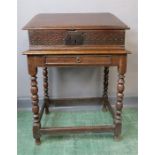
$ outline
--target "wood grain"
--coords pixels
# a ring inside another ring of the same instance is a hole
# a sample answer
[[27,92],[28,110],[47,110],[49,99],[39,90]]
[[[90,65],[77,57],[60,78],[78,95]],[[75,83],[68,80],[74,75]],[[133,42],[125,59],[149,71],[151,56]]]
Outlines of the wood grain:
[[129,29],[129,27],[117,18],[117,17],[110,13],[58,13],[54,14],[39,14],[32,18],[32,19],[29,23],[25,25],[23,29],[25,30],[34,29]]
[[61,127],[45,128],[41,128],[40,131],[42,134],[57,134],[64,133],[62,134],[67,133],[73,133],[88,132],[110,132],[114,131],[114,126],[112,125],[107,125],[103,126],[89,126],[73,127]]
[[48,56],[47,55],[45,64],[48,66],[49,65],[63,65],[61,64],[66,65],[92,65],[90,64],[99,65],[103,65],[103,64],[107,65],[111,64],[112,60],[111,61],[111,56],[92,56],[86,55],[88,56],[84,55],[78,55],[76,56],[58,56],[52,57],[54,56]]
[[[125,55],[129,53],[125,50],[121,49],[96,49],[98,48],[94,49],[86,50],[80,49],[82,50],[75,49],[75,51],[73,47],[72,51],[70,48],[70,50],[66,49],[60,50],[29,50],[22,53],[25,55],[65,55],[78,54],[87,55],[85,54],[98,55],[96,54],[101,55],[120,55],[124,54]],[[89,48],[91,48],[90,46]]]

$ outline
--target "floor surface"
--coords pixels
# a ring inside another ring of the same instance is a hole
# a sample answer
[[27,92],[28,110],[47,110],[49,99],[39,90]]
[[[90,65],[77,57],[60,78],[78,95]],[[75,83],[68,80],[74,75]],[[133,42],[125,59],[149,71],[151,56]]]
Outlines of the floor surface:
[[[18,111],[18,138],[17,136],[18,143],[18,155],[137,155],[137,132],[138,125],[137,118],[138,111],[137,113],[137,108],[124,108],[123,113],[123,123],[122,136],[122,140],[118,142],[113,139],[113,133],[104,133],[96,134],[92,133],[78,134],[55,136],[43,135],[41,138],[41,145],[35,145],[34,141],[32,137],[32,113],[29,111]],[[109,112],[104,112],[100,111],[88,111],[66,112],[62,112],[58,111],[52,112],[48,115],[44,115],[42,119],[42,126],[46,127],[51,126],[69,126],[96,125],[111,124],[113,121]]]

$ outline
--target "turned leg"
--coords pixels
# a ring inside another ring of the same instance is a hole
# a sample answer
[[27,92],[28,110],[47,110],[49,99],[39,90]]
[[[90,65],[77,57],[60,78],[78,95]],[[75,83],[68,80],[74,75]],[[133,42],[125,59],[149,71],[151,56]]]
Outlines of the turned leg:
[[124,93],[123,95],[124,89],[124,80],[125,76],[124,75],[126,72],[126,66],[127,60],[127,56],[121,56],[119,59],[118,71],[119,75],[118,74],[117,90],[117,97],[116,108],[114,121],[115,127],[114,134],[114,138],[117,140],[119,140],[121,135],[122,125],[122,115],[121,117],[123,105],[123,101]]
[[[105,67],[104,70],[104,84],[103,82],[104,87],[103,94],[104,100],[108,100],[108,85],[109,71],[109,67]],[[103,111],[104,109],[107,110],[107,107],[106,102],[103,102]]]
[[36,73],[32,75],[31,76],[31,87],[32,99],[32,103],[33,119],[33,136],[35,139],[36,144],[40,144],[40,135],[41,137],[40,132],[40,128],[41,126],[39,118],[39,108],[38,101],[39,103],[38,95],[38,91],[37,80]]
[[47,67],[44,67],[43,70],[43,81],[44,93],[44,97],[45,109],[45,113],[48,114],[49,112],[49,102],[48,89],[48,72]]
[[117,86],[117,96],[116,109],[114,122],[115,124],[115,130],[114,135],[117,140],[121,139],[120,138],[122,126],[122,116],[121,116],[123,105],[123,99],[124,93],[123,95],[124,87],[124,76],[123,74],[119,74],[119,76]]

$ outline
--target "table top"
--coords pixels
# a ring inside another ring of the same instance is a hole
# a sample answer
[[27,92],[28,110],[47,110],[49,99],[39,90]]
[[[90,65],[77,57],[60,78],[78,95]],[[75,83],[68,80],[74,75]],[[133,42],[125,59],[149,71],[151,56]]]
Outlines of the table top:
[[96,55],[94,54],[103,55],[122,55],[131,54],[131,52],[126,50],[116,49],[118,50],[66,50],[68,51],[60,50],[49,50],[51,51],[43,50],[45,51],[41,50],[42,51],[38,50],[40,51],[35,50],[35,51],[30,50],[26,51],[23,52],[24,55],[72,55],[77,54],[82,55],[89,54]]
[[119,19],[117,17],[110,13],[57,13],[55,14],[39,14],[33,17],[28,24],[25,25],[23,29],[25,30],[38,29],[128,29],[130,28]]

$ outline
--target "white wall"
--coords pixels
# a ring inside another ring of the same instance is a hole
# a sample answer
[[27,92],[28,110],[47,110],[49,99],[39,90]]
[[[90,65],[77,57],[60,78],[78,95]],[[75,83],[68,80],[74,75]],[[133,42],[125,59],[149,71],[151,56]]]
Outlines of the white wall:
[[[124,22],[131,28],[126,34],[126,48],[133,52],[128,58],[128,67],[126,77],[126,85],[125,96],[137,96],[138,87],[137,89],[138,81],[137,73],[138,71],[138,63],[137,56],[138,58],[137,35],[138,31],[137,18],[137,0],[75,0],[18,0],[18,28],[17,26],[18,34],[18,94],[18,98],[26,98],[31,96],[29,91],[30,85],[29,76],[27,71],[27,67],[26,56],[21,55],[22,51],[29,49],[28,48],[28,37],[26,31],[21,30],[24,25],[35,15],[39,13],[45,13],[68,12],[109,12],[114,14],[118,17]],[[56,68],[50,69],[49,77],[51,82],[50,85],[50,96],[57,97],[65,97],[94,96],[98,96],[102,94],[102,72],[103,68],[85,68],[81,69],[77,68]],[[116,84],[117,76],[116,68],[111,68],[110,71],[109,90],[111,96],[114,96],[116,92],[115,89]],[[42,90],[41,92],[42,84],[42,79],[38,77],[39,83],[39,95],[42,96]],[[39,70],[38,76],[42,78],[41,70]]]

